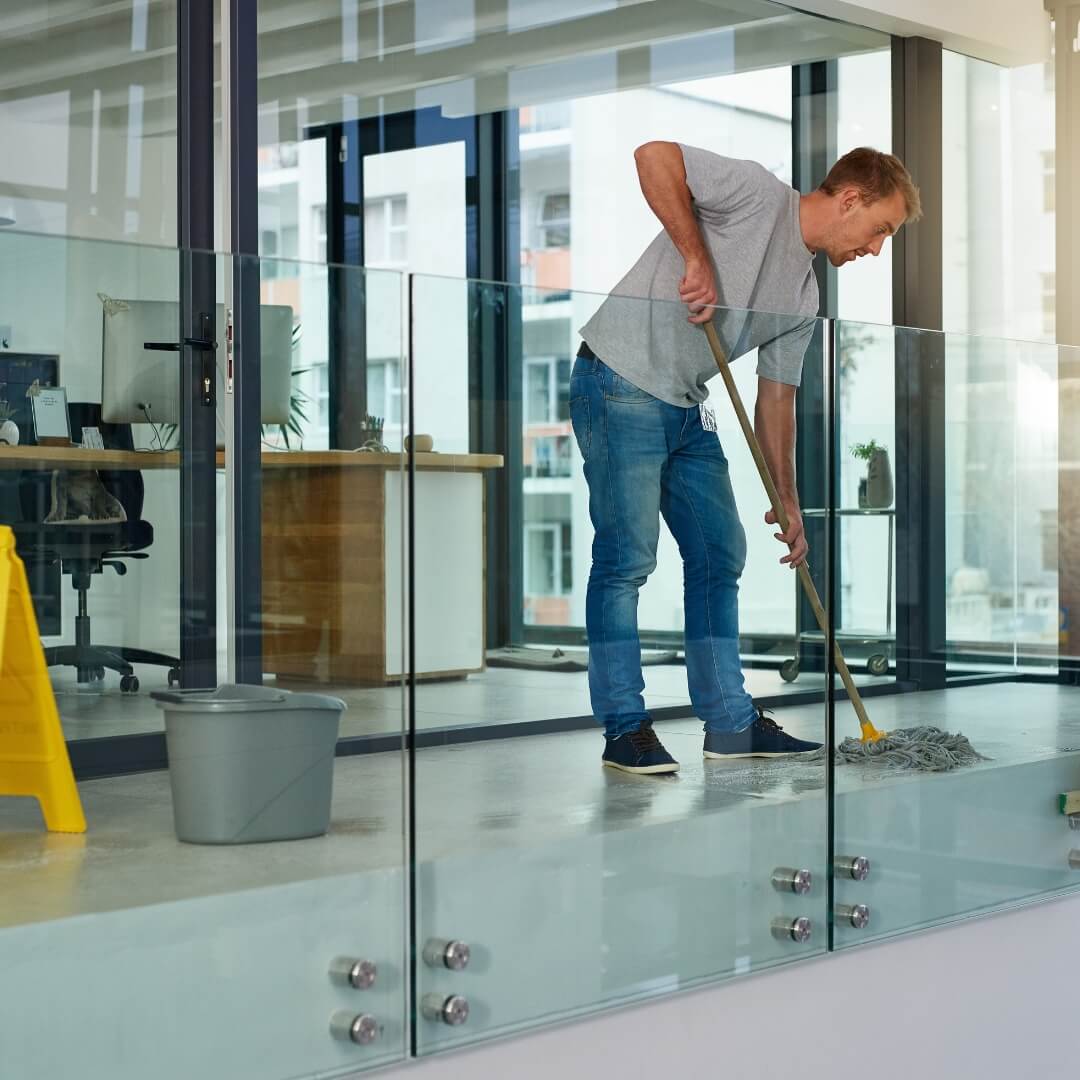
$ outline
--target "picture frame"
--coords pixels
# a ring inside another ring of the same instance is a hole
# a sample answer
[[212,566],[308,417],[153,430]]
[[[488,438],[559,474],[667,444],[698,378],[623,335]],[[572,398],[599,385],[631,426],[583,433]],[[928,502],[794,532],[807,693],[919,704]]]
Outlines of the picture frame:
[[70,424],[65,389],[61,387],[50,388],[40,387],[30,395],[32,417],[37,445],[71,446]]

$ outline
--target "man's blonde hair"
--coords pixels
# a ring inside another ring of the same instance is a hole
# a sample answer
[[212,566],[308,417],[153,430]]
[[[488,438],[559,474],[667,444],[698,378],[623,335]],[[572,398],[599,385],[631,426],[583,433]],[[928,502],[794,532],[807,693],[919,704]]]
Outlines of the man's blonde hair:
[[843,156],[834,164],[819,189],[827,195],[833,195],[846,188],[857,188],[864,203],[870,204],[900,191],[906,206],[906,222],[917,221],[922,215],[920,193],[907,169],[897,157],[868,147],[860,147]]

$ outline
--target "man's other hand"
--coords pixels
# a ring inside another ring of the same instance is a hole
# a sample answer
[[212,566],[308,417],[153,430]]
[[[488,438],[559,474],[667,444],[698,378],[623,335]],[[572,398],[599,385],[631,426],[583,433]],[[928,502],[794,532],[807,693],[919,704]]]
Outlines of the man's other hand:
[[[787,564],[794,568],[805,562],[808,552],[808,545],[805,537],[803,524],[800,510],[796,507],[785,507],[788,519],[788,527],[786,531],[774,533],[775,538],[788,546],[790,553],[779,560],[782,564]],[[774,511],[770,508],[765,515],[765,523],[776,526],[780,521]]]

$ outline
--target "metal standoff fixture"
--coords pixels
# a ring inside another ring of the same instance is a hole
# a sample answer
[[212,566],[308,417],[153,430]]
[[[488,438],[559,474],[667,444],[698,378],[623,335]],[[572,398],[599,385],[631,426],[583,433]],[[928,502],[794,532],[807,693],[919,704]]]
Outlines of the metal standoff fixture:
[[469,946],[464,942],[456,940],[438,939],[429,939],[422,951],[423,960],[429,966],[437,968],[444,968],[454,971],[462,971],[468,966],[471,954]]
[[333,1036],[344,1041],[348,1041],[358,1045],[369,1045],[378,1039],[379,1027],[378,1021],[372,1016],[368,1014],[355,1014],[351,1012],[340,1011],[334,1013],[331,1018],[330,1029]]
[[374,963],[367,960],[338,957],[331,963],[330,972],[332,980],[337,984],[351,987],[360,990],[372,988],[376,980],[377,967]]
[[469,1014],[469,1005],[467,1000],[459,995],[446,996],[435,993],[430,993],[423,996],[421,1003],[421,1012],[424,1018],[431,1021],[439,1022],[451,1026],[458,1026],[463,1024],[467,1021]]
[[870,908],[864,904],[847,905],[838,903],[835,907],[835,918],[837,923],[845,923],[857,929],[863,929],[870,923]]
[[771,932],[774,937],[780,940],[790,940],[800,943],[805,943],[810,939],[812,932],[812,923],[808,917],[802,916],[793,918],[786,916],[781,916],[773,919],[771,925]]
[[774,888],[782,892],[792,892],[802,895],[809,893],[812,887],[812,876],[811,871],[804,869],[796,869],[788,867],[780,867],[773,871],[771,880]]
[[836,856],[834,860],[834,868],[837,875],[860,881],[866,880],[870,871],[870,860],[863,856]]

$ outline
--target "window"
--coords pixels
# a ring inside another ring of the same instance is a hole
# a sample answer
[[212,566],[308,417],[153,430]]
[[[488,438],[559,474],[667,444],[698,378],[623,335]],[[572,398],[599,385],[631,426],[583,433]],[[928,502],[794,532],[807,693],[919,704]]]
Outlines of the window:
[[272,146],[260,147],[258,154],[258,167],[260,172],[296,168],[299,161],[298,145],[294,142],[283,142]]
[[526,423],[543,423],[549,420],[550,385],[549,367],[546,362],[528,362],[527,367],[526,400]]
[[316,405],[317,425],[325,431],[329,430],[330,418],[329,367],[324,364],[315,369],[317,377],[314,396]]
[[1045,213],[1051,214],[1055,212],[1056,204],[1056,175],[1055,150],[1042,150],[1043,209]]
[[384,425],[398,425],[402,423],[402,396],[400,363],[394,359],[369,361],[367,372],[367,413],[384,418]]
[[327,263],[327,219],[325,203],[312,207],[312,257],[317,263]]
[[1053,271],[1040,273],[1041,289],[1043,332],[1052,339],[1055,335],[1056,327],[1056,275]]
[[526,366],[525,395],[525,424],[549,424],[569,421],[569,384],[571,365],[569,357],[543,357],[528,360]]
[[542,195],[540,209],[540,248],[562,248],[570,246],[570,192],[561,192]]
[[566,434],[556,436],[534,436],[527,439],[525,455],[525,475],[535,477],[569,477],[572,473],[571,437]]
[[525,590],[527,595],[534,597],[568,595],[572,590],[570,523],[527,523],[525,531]]
[[520,133],[545,132],[569,128],[571,121],[571,104],[568,100],[523,107],[520,111]]
[[1039,511],[1041,528],[1041,556],[1042,570],[1047,573],[1057,573],[1059,569],[1059,529],[1058,514],[1056,510],[1047,510],[1043,509]]
[[261,276],[264,281],[299,276],[299,268],[294,261],[298,256],[298,229],[296,225],[284,225],[277,228],[264,228],[261,232],[260,256],[262,260]]
[[366,200],[364,206],[364,230],[365,264],[372,268],[392,269],[406,267],[408,260],[407,198],[404,194]]

